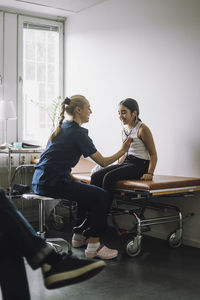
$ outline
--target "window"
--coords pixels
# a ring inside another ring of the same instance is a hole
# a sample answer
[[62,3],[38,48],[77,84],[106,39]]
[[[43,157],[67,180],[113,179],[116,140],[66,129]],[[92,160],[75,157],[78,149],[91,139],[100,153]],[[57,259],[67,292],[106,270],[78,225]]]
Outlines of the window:
[[48,21],[32,18],[20,17],[19,28],[19,81],[19,112],[18,110],[19,120],[18,124],[19,130],[19,139],[28,142],[36,142],[42,144],[46,143],[47,140],[53,127],[54,116],[57,102],[61,101],[63,90],[62,91],[63,83],[63,61],[62,57],[63,49],[63,24],[59,22]]
[[3,98],[3,14],[4,13],[0,12],[0,100],[4,99]]

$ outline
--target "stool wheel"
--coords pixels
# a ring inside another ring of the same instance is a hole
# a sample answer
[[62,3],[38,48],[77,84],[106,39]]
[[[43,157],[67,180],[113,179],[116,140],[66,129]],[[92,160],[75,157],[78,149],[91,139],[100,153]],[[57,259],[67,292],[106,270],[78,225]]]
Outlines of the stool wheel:
[[58,244],[47,241],[48,244],[52,246],[51,247],[56,251],[54,252],[61,253],[63,250],[62,246],[58,245]]

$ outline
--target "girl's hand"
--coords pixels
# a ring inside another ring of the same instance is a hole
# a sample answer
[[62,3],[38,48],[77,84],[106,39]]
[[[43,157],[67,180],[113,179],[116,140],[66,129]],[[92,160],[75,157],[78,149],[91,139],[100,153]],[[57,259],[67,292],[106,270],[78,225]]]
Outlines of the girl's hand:
[[153,176],[153,174],[147,173],[146,174],[142,174],[144,175],[139,179],[144,180],[152,180]]
[[122,149],[124,152],[127,152],[130,146],[133,141],[134,140],[130,137],[128,137],[124,142],[123,140]]
[[74,177],[73,174],[70,174],[72,179],[75,181],[79,182],[83,182],[77,178]]

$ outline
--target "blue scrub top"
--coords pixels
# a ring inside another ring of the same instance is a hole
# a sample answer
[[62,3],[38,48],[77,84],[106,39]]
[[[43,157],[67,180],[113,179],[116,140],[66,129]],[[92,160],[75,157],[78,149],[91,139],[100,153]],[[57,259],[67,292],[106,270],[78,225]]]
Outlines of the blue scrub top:
[[45,151],[42,154],[38,163],[35,167],[35,170],[32,182],[33,185],[38,185],[55,187],[59,181],[71,182],[71,175],[70,177],[71,170],[78,162],[81,156],[87,157],[92,155],[97,151],[94,145],[92,139],[88,135],[88,129],[79,126],[76,122],[73,121],[69,122],[63,122],[61,132],[54,138],[52,142],[48,141]]

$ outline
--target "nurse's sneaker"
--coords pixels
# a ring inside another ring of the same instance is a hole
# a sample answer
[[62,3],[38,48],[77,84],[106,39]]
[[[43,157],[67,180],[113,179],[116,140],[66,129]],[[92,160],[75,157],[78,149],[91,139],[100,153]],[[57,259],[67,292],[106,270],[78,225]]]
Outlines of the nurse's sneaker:
[[74,233],[72,237],[72,246],[75,248],[79,248],[87,245],[88,243],[88,239],[84,236],[82,234],[78,234]]
[[42,271],[45,285],[47,289],[54,289],[58,288],[72,284],[78,283],[88,279],[94,276],[100,272],[105,266],[105,262],[101,260],[97,261],[89,259],[81,259],[75,256],[71,255],[67,253],[64,253],[61,260],[53,265],[45,263],[42,266]]

